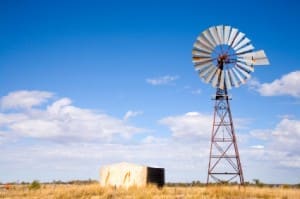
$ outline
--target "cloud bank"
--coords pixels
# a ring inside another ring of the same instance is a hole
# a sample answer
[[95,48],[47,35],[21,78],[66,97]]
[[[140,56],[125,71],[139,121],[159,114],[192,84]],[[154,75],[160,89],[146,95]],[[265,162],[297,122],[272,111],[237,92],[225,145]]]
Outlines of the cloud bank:
[[[53,93],[41,91],[15,91],[0,99],[1,107],[7,111],[0,113],[0,128],[3,135],[11,134],[23,137],[27,137],[43,139],[49,139],[66,142],[71,141],[91,141],[95,140],[102,141],[107,141],[119,136],[127,139],[135,134],[143,132],[146,130],[130,125],[125,121],[106,114],[87,109],[77,107],[73,105],[71,99],[67,98],[61,98],[56,100],[52,100]],[[126,119],[138,114],[130,112],[132,114],[127,114]],[[46,107],[39,106],[44,103],[46,103]]]
[[260,93],[260,95],[265,96],[277,96],[286,95],[298,98],[300,97],[300,71],[294,71],[282,76],[281,78],[277,79],[270,83],[261,83],[256,80],[252,80],[249,85],[253,89]]
[[[165,133],[165,131],[152,131],[134,126],[128,122],[143,112],[130,110],[121,118],[114,117],[108,114],[75,106],[69,98],[57,98],[52,92],[38,91],[15,91],[0,99],[2,109],[0,113],[0,144],[2,148],[0,163],[0,168],[3,172],[1,181],[28,180],[39,179],[48,181],[55,180],[61,180],[86,179],[87,177],[98,178],[98,170],[102,165],[125,161],[152,166],[165,167],[168,172],[167,180],[183,182],[194,180],[205,179],[207,168],[212,120],[212,115],[198,112],[188,112],[183,114],[167,116],[158,120],[159,124],[165,126],[170,134]],[[272,129],[256,129],[245,135],[238,133],[239,148],[246,181],[258,177],[265,182],[284,182],[277,180],[289,178],[290,182],[299,182],[294,173],[300,170],[300,150],[298,142],[300,138],[300,120],[283,117]],[[249,125],[247,119],[235,118],[236,128],[245,130],[245,125]],[[279,172],[288,170],[288,173]],[[272,175],[275,179],[269,179]]]

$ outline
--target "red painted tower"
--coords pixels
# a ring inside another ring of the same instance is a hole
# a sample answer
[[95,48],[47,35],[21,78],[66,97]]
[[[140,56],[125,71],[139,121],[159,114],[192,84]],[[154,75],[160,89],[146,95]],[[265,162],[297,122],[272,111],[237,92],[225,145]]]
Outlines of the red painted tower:
[[230,97],[228,96],[227,89],[223,90],[217,89],[216,95],[213,99],[215,100],[214,113],[213,124],[211,136],[211,140],[208,169],[207,182],[208,184],[210,181],[221,182],[227,182],[235,180],[238,180],[240,184],[244,184],[244,180],[242,168],[239,154],[233,121],[229,103]]

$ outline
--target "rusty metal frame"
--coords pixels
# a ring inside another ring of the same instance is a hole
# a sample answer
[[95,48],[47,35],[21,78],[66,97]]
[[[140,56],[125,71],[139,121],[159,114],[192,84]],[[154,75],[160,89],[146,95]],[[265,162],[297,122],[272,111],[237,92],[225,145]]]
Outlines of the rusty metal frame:
[[[207,180],[207,184],[213,182],[230,182],[234,180],[238,179],[240,184],[244,184],[244,180],[242,168],[239,154],[235,132],[233,122],[229,101],[230,99],[227,92],[227,88],[225,86],[224,90],[217,88],[216,95],[213,99],[215,100],[213,124],[211,135],[211,141],[209,159]],[[216,168],[218,165],[224,166],[226,167],[220,170],[220,171]]]

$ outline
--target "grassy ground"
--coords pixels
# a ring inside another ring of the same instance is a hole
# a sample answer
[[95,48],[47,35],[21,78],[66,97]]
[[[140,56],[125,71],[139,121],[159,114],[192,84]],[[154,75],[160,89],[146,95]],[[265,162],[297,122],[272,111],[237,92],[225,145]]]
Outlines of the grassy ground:
[[0,191],[0,198],[8,198],[19,199],[23,198],[34,199],[44,199],[51,198],[72,199],[76,198],[107,199],[123,198],[126,199],[149,199],[153,198],[176,199],[183,199],[187,198],[196,199],[246,199],[257,199],[255,198],[264,199],[300,199],[300,189],[295,188],[275,187],[277,188],[265,187],[257,187],[249,186],[245,187],[231,186],[221,186],[223,185],[204,187],[170,187],[166,186],[160,189],[154,186],[150,186],[143,188],[132,187],[127,189],[102,188],[99,184],[77,185],[43,185],[39,188],[34,190],[25,185],[16,185],[7,190],[2,188]]

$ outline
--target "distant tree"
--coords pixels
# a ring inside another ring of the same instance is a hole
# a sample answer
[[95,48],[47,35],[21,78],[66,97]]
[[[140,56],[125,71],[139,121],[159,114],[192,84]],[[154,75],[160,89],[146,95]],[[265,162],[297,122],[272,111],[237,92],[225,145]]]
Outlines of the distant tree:
[[192,181],[191,185],[194,186],[200,186],[201,184],[202,183],[198,180],[196,181]]
[[249,181],[245,181],[244,184],[246,185],[250,185],[251,183]]
[[29,185],[29,189],[31,189],[35,190],[40,188],[41,186],[40,182],[36,180],[35,180]]
[[253,179],[254,184],[257,186],[262,187],[264,184],[258,179]]

